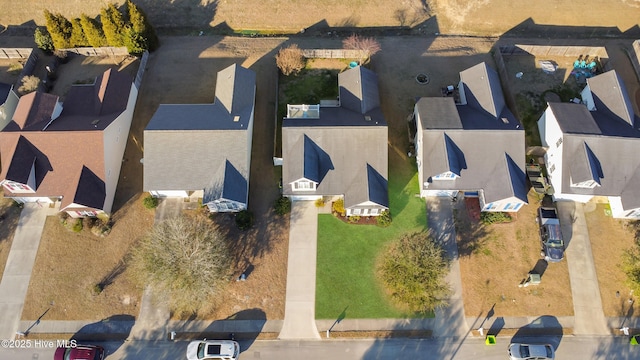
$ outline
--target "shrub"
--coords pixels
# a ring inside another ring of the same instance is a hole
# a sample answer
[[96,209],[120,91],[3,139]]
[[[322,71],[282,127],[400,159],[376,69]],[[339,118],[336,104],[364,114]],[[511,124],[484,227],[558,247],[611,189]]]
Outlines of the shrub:
[[71,228],[72,231],[77,233],[82,231],[83,227],[83,223],[82,219],[74,219],[74,222]]
[[354,34],[343,40],[343,46],[347,49],[360,50],[361,54],[359,61],[360,64],[367,63],[371,56],[372,56],[381,50],[379,42],[373,38],[367,37],[361,37],[356,34]]
[[145,208],[149,209],[153,209],[157,207],[159,203],[159,201],[157,197],[154,197],[150,195],[147,195],[143,200],[143,204]]
[[383,227],[388,227],[392,222],[391,214],[390,214],[389,210],[384,210],[380,215],[376,217],[377,225]]
[[124,41],[123,32],[125,29],[125,22],[122,14],[112,2],[106,7],[101,9],[100,13],[100,17],[102,24],[102,29],[109,46],[120,47],[125,45]]
[[69,41],[71,47],[84,47],[89,45],[89,43],[84,32],[81,22],[81,18],[74,18],[71,22],[72,26],[72,30],[71,35]]
[[384,254],[379,269],[383,282],[391,294],[392,298],[398,302],[405,305],[412,311],[419,313],[431,312],[437,308],[446,305],[450,290],[445,278],[448,273],[448,261],[445,257],[443,249],[434,242],[430,233],[421,232],[406,235],[393,242]]
[[158,38],[152,26],[150,25],[144,12],[130,0],[126,0],[126,4],[129,21],[130,22],[128,31],[126,32],[125,41],[128,49],[131,54],[140,54],[146,50],[153,51],[158,47]]
[[91,229],[95,226],[96,226],[98,219],[93,217],[86,217],[82,219],[83,224],[83,228],[90,229]]
[[41,83],[41,79],[38,77],[34,75],[27,75],[29,76],[24,76],[21,81],[22,85],[18,88],[18,92],[23,95],[27,94],[34,91],[38,90],[39,87]]
[[44,14],[46,22],[46,27],[52,39],[53,44],[54,48],[59,49],[68,48],[70,45],[70,40],[72,33],[72,25],[70,21],[66,19],[63,15],[59,14],[54,14],[44,9]]
[[91,47],[101,47],[106,46],[107,42],[104,34],[100,24],[97,20],[91,18],[85,14],[82,14],[80,20],[81,26],[87,41]]
[[342,216],[346,216],[346,211],[344,207],[344,200],[345,199],[341,198],[332,203],[332,211],[336,212]]
[[640,221],[630,221],[626,223],[626,228],[633,232],[635,238],[633,246],[627,250],[623,252],[621,267],[627,276],[627,282],[630,288],[636,293],[640,293]]
[[45,27],[37,27],[34,33],[34,41],[37,47],[49,55],[54,49],[53,41],[51,36]]
[[290,212],[291,210],[291,200],[287,197],[281,196],[281,197],[277,199],[274,205],[274,207],[276,214],[280,215],[284,215]]
[[305,60],[302,54],[302,50],[298,48],[297,44],[293,44],[285,48],[281,48],[276,56],[276,64],[277,66],[285,76],[298,73],[304,68],[305,64]]
[[58,213],[59,222],[64,225],[66,225],[66,223],[69,217],[70,217],[68,213],[63,211]]
[[361,217],[357,215],[353,215],[348,217],[348,222],[352,224],[358,223],[359,222]]
[[254,218],[252,213],[247,210],[242,210],[236,214],[235,219],[236,224],[239,229],[244,231],[249,229],[253,226],[253,222]]
[[315,206],[318,208],[320,208],[324,207],[325,203],[323,198],[320,198],[315,201]]
[[497,223],[504,223],[511,222],[512,220],[508,213],[502,212],[481,212],[481,213],[480,217],[483,224],[488,224],[486,225]]

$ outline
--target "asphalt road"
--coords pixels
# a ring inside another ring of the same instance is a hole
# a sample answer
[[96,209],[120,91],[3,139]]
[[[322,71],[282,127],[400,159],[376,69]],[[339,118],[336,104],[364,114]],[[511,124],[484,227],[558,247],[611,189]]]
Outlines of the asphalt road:
[[[240,342],[242,347],[241,359],[275,359],[290,360],[363,359],[446,359],[473,360],[494,359],[507,359],[507,347],[512,339],[499,337],[496,345],[487,347],[482,339],[472,338],[462,342],[444,338],[431,339],[335,340],[309,341],[270,341]],[[566,336],[562,338],[545,337],[523,338],[517,341],[536,343],[550,343],[557,347],[556,359],[640,359],[640,346],[630,346],[627,337],[608,337]],[[173,342],[169,341],[157,342],[133,341],[122,343],[114,342],[102,343],[108,352],[107,360],[124,359],[144,360],[149,359],[184,359],[188,341]],[[37,345],[33,341],[31,349],[6,349],[4,342],[0,354],[0,360],[16,360],[53,359],[54,348],[33,348]]]

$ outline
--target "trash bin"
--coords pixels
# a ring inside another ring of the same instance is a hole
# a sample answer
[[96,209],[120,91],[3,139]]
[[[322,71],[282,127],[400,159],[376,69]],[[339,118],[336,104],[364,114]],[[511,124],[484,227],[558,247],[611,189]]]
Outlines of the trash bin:
[[487,335],[487,336],[485,340],[485,344],[488,345],[495,345],[496,343],[496,337],[493,335]]

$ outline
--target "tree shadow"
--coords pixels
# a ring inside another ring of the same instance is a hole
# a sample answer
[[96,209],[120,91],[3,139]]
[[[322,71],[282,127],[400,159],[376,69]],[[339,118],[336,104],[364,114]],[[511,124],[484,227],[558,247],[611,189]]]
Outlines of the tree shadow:
[[193,32],[199,30],[206,30],[211,28],[210,23],[213,22],[217,12],[219,1],[217,0],[136,0],[136,4],[145,11],[151,24],[154,25],[158,33],[165,35],[177,34]]
[[457,245],[459,256],[464,257],[469,257],[482,251],[488,242],[489,228],[482,223],[471,218],[464,201],[457,200],[454,213],[455,230],[457,239]]
[[107,354],[111,354],[117,351],[124,343],[129,336],[135,322],[135,318],[130,315],[114,315],[97,322],[85,325],[72,336],[70,340],[75,340],[80,344],[107,342],[108,345],[105,349]]

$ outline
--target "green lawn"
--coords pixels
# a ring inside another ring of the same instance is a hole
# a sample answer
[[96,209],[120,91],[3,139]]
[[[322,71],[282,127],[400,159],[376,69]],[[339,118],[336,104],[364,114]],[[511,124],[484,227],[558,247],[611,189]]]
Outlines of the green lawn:
[[397,308],[390,302],[375,274],[375,264],[377,256],[388,242],[407,232],[420,231],[426,229],[426,212],[424,200],[415,196],[418,192],[418,180],[414,165],[400,164],[398,169],[390,169],[389,183],[390,205],[393,221],[391,226],[384,228],[375,226],[346,224],[331,215],[319,215],[318,224],[318,242],[316,292],[316,319],[336,319],[345,310],[346,318],[393,318],[414,317],[415,315]]

